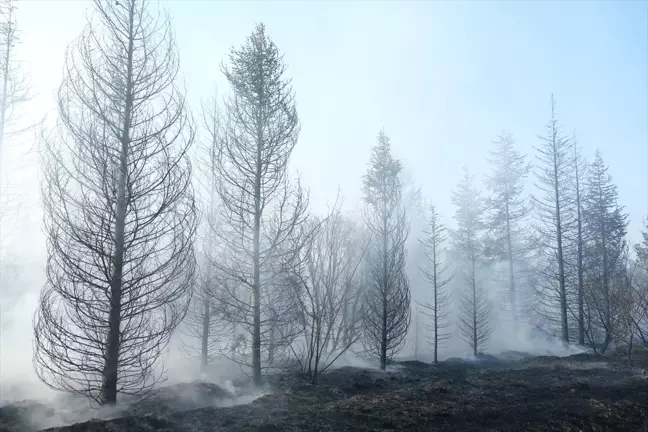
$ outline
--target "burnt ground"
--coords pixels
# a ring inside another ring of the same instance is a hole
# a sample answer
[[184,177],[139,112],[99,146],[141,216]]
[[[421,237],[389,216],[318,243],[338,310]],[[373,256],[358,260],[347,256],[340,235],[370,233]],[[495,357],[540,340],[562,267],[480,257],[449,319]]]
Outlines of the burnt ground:
[[[46,430],[63,432],[108,431],[128,432],[161,431],[169,432],[238,431],[272,432],[287,431],[636,431],[648,431],[648,361],[634,364],[632,369],[623,361],[585,354],[563,357],[534,357],[510,353],[507,359],[484,356],[474,363],[454,359],[434,365],[413,361],[396,363],[389,372],[346,367],[330,371],[321,376],[319,384],[315,386],[304,383],[294,374],[278,375],[270,378],[272,393],[260,397],[250,403],[226,407],[214,406],[235,403],[231,393],[212,384],[194,383],[164,389],[147,401],[133,406],[113,420],[97,420]],[[40,411],[24,407],[11,406],[0,408],[0,432],[33,431],[24,415],[30,409],[31,418],[48,415],[47,408],[41,406]]]

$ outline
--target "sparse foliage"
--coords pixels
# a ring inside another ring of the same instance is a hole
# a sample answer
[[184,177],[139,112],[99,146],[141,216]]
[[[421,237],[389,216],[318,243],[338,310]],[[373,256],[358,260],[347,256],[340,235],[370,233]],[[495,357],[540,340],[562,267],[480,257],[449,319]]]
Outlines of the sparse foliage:
[[448,238],[447,230],[440,220],[440,216],[434,205],[430,204],[429,209],[429,222],[427,231],[423,231],[426,238],[418,240],[425,246],[425,263],[421,268],[424,280],[430,288],[429,299],[419,303],[422,313],[433,321],[428,328],[431,333],[431,341],[434,353],[434,363],[438,362],[438,349],[443,346],[445,341],[451,337],[451,333],[446,330],[450,325],[449,321],[451,298],[446,286],[450,280],[450,276],[446,276],[448,265],[443,258],[446,254],[445,243]]
[[201,133],[192,155],[198,174],[194,179],[196,194],[202,206],[202,217],[198,232],[198,240],[195,245],[199,266],[195,294],[181,329],[185,337],[182,344],[184,352],[190,357],[200,357],[201,372],[206,372],[207,366],[222,349],[226,341],[228,324],[221,315],[217,299],[219,294],[219,279],[214,262],[218,259],[219,247],[216,233],[219,228],[218,211],[219,199],[216,188],[218,180],[216,166],[220,142],[223,136],[223,118],[216,91],[212,97],[203,102],[201,115],[202,123]]
[[644,349],[648,349],[648,219],[647,218],[642,234],[642,241],[634,246],[636,257],[635,265],[629,276],[629,282],[633,293],[632,297],[633,303],[631,311],[627,318],[632,328],[632,335],[636,337],[639,343]]
[[267,364],[271,365],[276,358],[277,350],[288,346],[293,337],[294,317],[297,310],[293,295],[278,272],[282,261],[295,254],[293,239],[299,228],[307,219],[308,198],[299,183],[293,186],[288,181],[287,166],[299,134],[299,124],[291,82],[285,76],[286,68],[279,50],[266,33],[265,26],[260,23],[239,49],[232,49],[228,64],[222,67],[233,93],[224,106],[223,136],[216,157],[215,169],[217,173],[222,226],[217,230],[218,240],[228,255],[215,262],[224,291],[219,300],[225,309],[223,313],[241,327],[251,338],[251,353],[240,360],[251,367],[255,384],[261,384],[262,353],[266,354]]
[[489,213],[486,223],[488,231],[488,255],[496,260],[507,264],[508,288],[507,294],[509,307],[513,322],[513,328],[517,330],[519,310],[520,283],[517,279],[521,276],[523,264],[528,253],[524,240],[524,230],[530,210],[527,199],[523,194],[526,180],[531,168],[526,161],[526,156],[518,152],[515,147],[515,140],[510,133],[504,132],[498,135],[488,161],[491,166],[491,172],[485,182],[490,195],[487,200],[487,206]]
[[578,342],[581,346],[585,344],[585,297],[584,274],[584,263],[583,259],[585,239],[583,229],[583,201],[584,181],[587,170],[586,162],[582,155],[582,151],[580,146],[577,142],[575,136],[572,137],[574,152],[573,164],[574,172],[574,207],[575,215],[574,252],[576,256],[575,263],[576,280],[577,310],[576,316],[578,331]]
[[52,388],[85,395],[102,404],[115,404],[118,394],[141,394],[149,391],[161,377],[163,371],[156,363],[188,307],[194,282],[195,261],[193,243],[197,222],[188,152],[195,131],[185,108],[185,96],[174,83],[179,69],[174,41],[168,16],[151,14],[146,0],[121,0],[117,3],[96,0],[96,14],[67,54],[64,78],[58,93],[59,117],[55,136],[45,138],[43,197],[48,250],[47,281],[41,292],[40,303],[34,319],[35,340],[34,363],[39,378]]
[[314,218],[305,229],[305,234],[312,237],[312,241],[306,241],[300,251],[298,259],[292,259],[286,263],[285,270],[299,300],[301,335],[292,342],[291,349],[304,377],[316,385],[319,376],[356,342],[360,335],[353,333],[354,322],[343,318],[345,310],[359,293],[358,270],[367,246],[354,242],[354,224],[343,217],[338,208],[334,207],[331,213],[324,219]]
[[[546,135],[540,137],[541,144],[536,147],[537,155],[536,173],[538,194],[534,198],[537,219],[536,230],[539,272],[543,275],[538,291],[538,311],[547,319],[559,325],[562,341],[569,343],[568,306],[568,296],[566,278],[565,234],[568,224],[567,217],[572,202],[571,173],[573,169],[571,141],[563,135],[556,114],[553,94],[551,100],[551,117],[546,127]],[[559,311],[557,319],[555,313],[556,307]]]
[[459,328],[461,336],[470,346],[475,357],[491,337],[493,330],[492,315],[493,305],[479,274],[485,262],[483,233],[485,228],[483,219],[484,203],[479,191],[474,184],[474,178],[464,166],[462,179],[452,196],[452,202],[456,206],[455,217],[457,228],[452,235],[459,268],[463,276],[465,287],[461,297],[460,308]]
[[363,317],[365,336],[363,340],[368,353],[380,359],[380,369],[385,369],[388,362],[403,348],[410,324],[411,315],[410,306],[411,299],[409,281],[405,272],[406,249],[405,244],[410,229],[402,199],[402,184],[399,177],[402,168],[400,162],[392,157],[390,139],[381,131],[378,137],[378,144],[373,148],[368,171],[364,178],[364,199],[366,206],[365,221],[367,228],[371,235],[371,240],[367,255],[367,285]]
[[627,262],[625,258],[627,216],[618,202],[618,193],[606,166],[603,161],[601,153],[597,151],[594,160],[589,168],[583,205],[583,218],[587,241],[584,252],[586,273],[585,277],[587,288],[586,304],[587,312],[587,336],[592,346],[604,352],[612,341],[617,330],[622,306],[620,302],[624,297]]
[[5,251],[5,235],[8,222],[12,216],[18,215],[20,207],[24,200],[24,194],[22,185],[16,183],[10,184],[5,181],[5,172],[3,168],[7,163],[6,156],[6,147],[7,139],[17,136],[22,130],[15,128],[16,114],[16,109],[31,98],[29,80],[16,56],[16,47],[20,41],[16,18],[16,11],[15,0],[0,0],[0,284],[3,288],[0,292],[0,336],[2,332],[1,326],[4,321],[4,312],[12,302],[18,298],[20,291],[14,288],[17,266],[7,261]]

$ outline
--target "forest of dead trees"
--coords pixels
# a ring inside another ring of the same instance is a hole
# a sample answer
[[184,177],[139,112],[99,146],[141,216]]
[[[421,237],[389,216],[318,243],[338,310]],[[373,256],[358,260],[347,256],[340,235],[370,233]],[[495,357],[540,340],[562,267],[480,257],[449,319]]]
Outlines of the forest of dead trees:
[[[267,372],[295,367],[312,383],[344,353],[374,359],[383,369],[406,348],[416,320],[416,349],[424,343],[438,362],[451,339],[462,341],[474,355],[487,351],[494,332],[516,333],[522,321],[537,332],[603,353],[615,346],[648,349],[648,226],[639,245],[628,244],[628,220],[601,152],[585,155],[576,137],[562,125],[553,96],[547,98],[547,119],[539,119],[534,154],[520,153],[514,136],[506,132],[484,139],[492,141],[483,190],[468,167],[451,195],[455,213],[447,216],[403,181],[402,164],[394,155],[387,131],[367,131],[368,137],[378,132],[363,179],[363,214],[344,213],[341,194],[324,215],[311,211],[308,189],[289,170],[292,151],[299,142],[298,97],[281,53],[261,23],[240,46],[232,48],[219,69],[230,85],[222,98],[215,88],[199,109],[190,108],[178,80],[180,66],[170,18],[147,0],[96,1],[91,21],[66,54],[64,76],[57,94],[57,123],[41,135],[42,192],[47,242],[46,281],[34,319],[34,367],[40,379],[52,388],[86,396],[102,404],[116,403],[119,394],[146,394],[165,376],[160,361],[173,336],[182,339],[182,354],[198,360],[203,369],[222,357],[239,364],[258,386]],[[20,101],[6,83],[15,75],[9,53],[14,33],[3,32],[2,48],[2,127],[7,104]],[[412,217],[425,213],[426,229],[412,230]],[[413,300],[411,285],[416,283],[424,298]],[[413,254],[412,243],[424,253]]]

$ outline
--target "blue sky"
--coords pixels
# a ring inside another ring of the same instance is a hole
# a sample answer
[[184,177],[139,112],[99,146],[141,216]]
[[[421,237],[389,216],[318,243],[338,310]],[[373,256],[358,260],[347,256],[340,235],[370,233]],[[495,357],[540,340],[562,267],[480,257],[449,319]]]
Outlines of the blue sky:
[[[228,3],[196,1],[189,8],[184,1],[169,2],[176,21],[180,45],[190,47],[182,56],[189,89],[203,87],[215,79],[224,90],[225,85],[216,68],[228,46],[240,43],[256,21],[263,21],[285,55],[296,90],[303,129],[294,164],[311,187],[315,201],[331,200],[339,183],[349,203],[356,203],[369,151],[381,126],[391,136],[396,154],[401,157],[415,180],[423,186],[426,195],[438,202],[447,217],[451,215],[450,192],[459,178],[462,163],[481,174],[490,143],[501,129],[510,130],[533,162],[534,148],[549,116],[551,92],[555,93],[558,113],[567,133],[575,130],[588,155],[600,148],[620,189],[621,198],[631,214],[633,239],[648,211],[648,8],[646,2],[563,1],[441,2],[250,2]],[[202,61],[203,67],[191,68]]]
[[[256,22],[263,21],[284,55],[296,91],[303,132],[292,162],[310,188],[315,206],[320,208],[333,199],[339,184],[351,208],[360,198],[361,178],[378,131],[384,127],[407,170],[449,220],[451,214],[450,193],[458,180],[462,163],[481,176],[490,144],[500,130],[509,130],[534,162],[534,148],[549,116],[551,92],[555,93],[558,113],[567,133],[575,130],[588,156],[600,147],[632,219],[631,232],[634,239],[648,210],[648,7],[645,1],[499,1],[467,1],[357,2],[335,1],[234,2],[177,0],[164,2],[172,14],[180,48],[182,69],[191,101],[195,108],[217,83],[223,93],[227,88],[218,66],[231,46],[241,44]],[[59,82],[65,46],[81,31],[89,1],[23,0],[20,6],[19,24],[23,32],[22,53],[30,67],[40,96],[33,106],[33,115],[51,109],[52,93]]]

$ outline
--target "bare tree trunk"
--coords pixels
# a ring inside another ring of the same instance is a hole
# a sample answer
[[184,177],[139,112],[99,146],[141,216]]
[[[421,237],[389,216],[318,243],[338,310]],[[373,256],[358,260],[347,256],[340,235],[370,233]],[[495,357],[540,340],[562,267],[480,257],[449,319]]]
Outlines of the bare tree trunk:
[[560,302],[561,322],[562,338],[563,342],[568,343],[569,339],[567,316],[567,300],[564,265],[563,250],[563,235],[561,219],[561,211],[559,190],[557,161],[554,161],[555,169],[554,179],[555,183],[555,211],[556,223],[557,245],[557,251],[559,278]]
[[252,357],[253,380],[256,385],[261,385],[261,298],[260,293],[261,289],[260,284],[260,243],[261,197],[261,170],[262,132],[259,125],[257,129],[257,134],[256,175],[255,179],[254,200],[255,205],[253,243],[253,281],[254,309],[253,326]]
[[[612,332],[611,313],[610,282],[608,253],[607,236],[606,228],[603,221],[607,219],[601,210],[599,214],[600,227],[600,233],[602,256],[603,276],[602,280],[603,286],[603,292],[605,305],[604,306],[604,319],[605,335],[604,350],[609,343],[613,338]],[[599,196],[602,201],[602,193],[599,185]]]
[[510,301],[511,313],[512,313],[514,329],[517,331],[518,314],[517,308],[516,293],[513,258],[513,251],[511,235],[511,227],[509,213],[509,202],[507,198],[506,203],[506,209],[507,217],[506,221],[507,237],[507,254],[509,270],[509,279]]
[[578,288],[578,342],[582,347],[585,343],[585,323],[584,300],[584,279],[583,256],[583,231],[580,186],[580,178],[581,174],[578,147],[574,139],[574,147],[575,153],[574,158],[575,166],[575,178],[576,182],[575,186],[577,214],[577,266]]
[[472,271],[471,275],[472,281],[472,296],[473,306],[472,310],[473,328],[473,355],[476,357],[478,353],[478,325],[479,325],[477,317],[477,295],[476,284],[475,271],[476,269],[474,255],[471,261]]
[[126,163],[127,157],[128,128],[125,127],[122,142],[122,150],[119,185],[119,194],[117,202],[117,216],[115,234],[114,272],[111,283],[111,297],[110,302],[109,325],[106,343],[106,355],[103,376],[103,395],[104,403],[116,404],[117,390],[117,379],[120,345],[121,299],[121,294],[123,263],[125,215],[126,211],[125,204]]
[[104,369],[103,396],[106,403],[116,404],[117,390],[117,379],[120,345],[121,303],[126,214],[126,189],[128,170],[128,156],[130,140],[131,119],[132,113],[133,37],[134,11],[135,3],[131,2],[129,12],[127,66],[125,92],[124,122],[122,131],[118,189],[116,208],[115,239],[114,271],[111,283],[111,299],[109,321],[109,327],[106,344],[106,361]]
[[[383,216],[383,230],[382,234],[383,238],[383,249],[382,251],[383,257],[382,295],[382,318],[380,362],[380,368],[385,371],[386,367],[387,355],[387,322],[388,304],[387,300],[388,288],[388,262],[387,229],[387,217]],[[386,215],[386,209],[383,210],[383,215]],[[386,206],[385,202],[382,206]]]
[[204,373],[206,372],[208,362],[209,354],[209,343],[211,319],[211,307],[209,299],[207,296],[204,296],[203,301],[203,322],[201,344],[201,372]]
[[[434,352],[434,364],[438,363],[439,321],[439,299],[438,272],[437,249],[438,245],[435,237],[432,251],[433,263],[433,273],[434,307],[433,315],[434,337],[434,342],[433,346]],[[436,237],[436,226],[434,226],[433,233]]]

